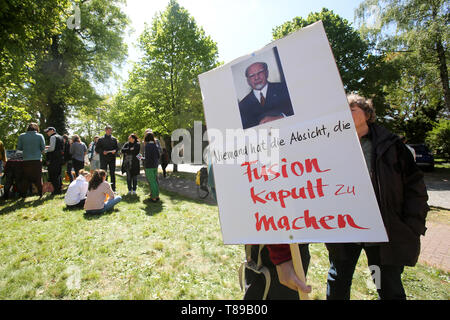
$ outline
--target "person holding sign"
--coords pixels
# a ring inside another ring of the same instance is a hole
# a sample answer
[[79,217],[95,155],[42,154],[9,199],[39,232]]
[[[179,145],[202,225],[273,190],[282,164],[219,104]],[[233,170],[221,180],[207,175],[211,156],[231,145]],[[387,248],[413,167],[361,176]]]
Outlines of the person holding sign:
[[[290,247],[287,243],[278,245],[245,245],[246,255],[246,263],[243,264],[244,270],[240,270],[241,286],[244,279],[246,288],[244,300],[299,300],[299,290],[306,293],[311,293],[311,287],[307,285],[299,279],[295,272],[291,255]],[[308,244],[300,244],[299,247],[303,269],[306,275],[310,260],[310,256]]]
[[285,83],[272,83],[267,80],[269,73],[267,64],[264,62],[256,62],[247,67],[245,74],[247,82],[252,89],[250,93],[239,102],[239,107],[243,128],[244,129],[256,126],[260,124],[290,116],[294,114],[288,91]]
[[327,299],[331,300],[340,299],[349,299],[353,274],[362,249],[365,250],[380,299],[406,299],[405,291],[402,284],[401,275],[405,266],[414,266],[417,262],[420,250],[420,235],[424,235],[426,230],[425,221],[429,208],[427,204],[428,196],[422,173],[416,165],[412,155],[397,135],[374,123],[375,119],[375,112],[371,101],[352,93],[347,97],[358,136],[386,230],[390,242],[382,243],[330,243],[326,244],[329,254],[330,266],[327,283]]
[[[311,288],[305,282],[299,279],[294,268],[290,245],[286,244],[275,244],[267,245],[247,244],[245,246],[246,260],[239,269],[239,278],[241,289],[245,289],[244,300],[299,300],[299,290],[305,293],[311,293]],[[305,276],[309,265],[310,259],[309,244],[300,244],[298,247]],[[208,155],[208,186],[212,191],[213,198],[217,200],[216,188],[211,160],[210,149],[206,154]]]
[[[375,172],[383,178],[393,176],[396,181],[378,181],[383,189],[383,218],[380,212],[377,200],[354,127],[343,85],[328,41],[323,23],[319,21],[273,42],[259,50],[199,76],[207,125],[216,132],[207,135],[214,155],[214,176],[217,187],[217,199],[224,244],[265,244],[266,252],[257,245],[261,258],[252,254],[246,263],[264,278],[260,282],[271,280],[266,299],[286,299],[284,294],[273,291],[272,280],[281,288],[285,287],[297,292],[302,300],[306,300],[311,289],[305,276],[307,258],[297,244],[316,243],[379,243],[389,241],[385,226],[393,213],[399,214],[404,209],[421,219],[421,213],[408,208],[390,207],[394,199],[409,205],[403,188],[395,174],[409,167],[409,159],[403,158],[402,151],[390,134],[383,133],[383,140],[371,140],[379,157],[389,154],[383,164],[377,163],[384,172]],[[405,184],[415,183],[416,177],[412,171],[402,175],[410,179]],[[261,265],[278,277],[264,277],[268,272]],[[259,126],[261,130],[240,130]],[[251,291],[255,281],[247,281]],[[322,95],[319,108],[316,99]],[[406,161],[406,166],[401,166],[400,161]],[[415,222],[407,221],[414,228]],[[263,287],[263,298],[267,291]],[[381,150],[376,147],[380,141]]]
[[116,157],[116,153],[119,151],[117,139],[112,136],[112,127],[108,125],[105,128],[105,135],[99,139],[96,145],[95,150],[100,156],[100,168],[106,171],[109,165],[109,171],[111,179],[111,186],[113,191],[116,192],[115,175]]

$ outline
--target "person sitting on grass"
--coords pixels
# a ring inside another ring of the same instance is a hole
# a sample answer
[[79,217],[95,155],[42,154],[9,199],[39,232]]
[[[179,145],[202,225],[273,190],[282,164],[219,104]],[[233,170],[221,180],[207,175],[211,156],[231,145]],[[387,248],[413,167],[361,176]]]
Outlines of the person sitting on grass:
[[[113,209],[116,204],[121,201],[122,198],[119,196],[115,196],[110,184],[106,180],[106,171],[101,169],[96,169],[93,173],[91,180],[89,182],[87,197],[84,206],[87,214],[100,214]],[[109,199],[106,199],[108,195]]]
[[66,192],[64,200],[67,208],[83,208],[85,203],[86,197],[88,190],[88,184],[91,178],[90,173],[82,169],[79,172],[79,176],[74,180],[70,184]]

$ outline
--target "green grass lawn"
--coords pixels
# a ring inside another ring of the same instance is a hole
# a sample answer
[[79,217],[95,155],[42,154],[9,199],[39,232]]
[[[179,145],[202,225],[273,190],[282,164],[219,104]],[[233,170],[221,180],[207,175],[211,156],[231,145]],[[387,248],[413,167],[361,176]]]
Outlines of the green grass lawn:
[[[97,216],[86,216],[83,210],[65,210],[63,196],[50,197],[47,193],[41,200],[36,196],[23,200],[15,199],[0,203],[0,299],[241,299],[243,295],[239,287],[237,270],[244,257],[243,246],[224,246],[222,242],[217,207],[188,199],[172,193],[162,191],[160,204],[148,202],[148,186],[139,181],[138,196],[124,196],[113,212]],[[408,299],[450,299],[449,274],[430,267],[419,265],[414,268],[406,268],[403,277]],[[327,252],[323,244],[310,245],[312,257],[307,281],[313,286],[312,299],[324,299],[328,266]],[[358,264],[352,288],[352,299],[377,299],[375,287],[371,281],[364,254]],[[126,194],[126,185],[123,177],[117,177],[119,194]]]

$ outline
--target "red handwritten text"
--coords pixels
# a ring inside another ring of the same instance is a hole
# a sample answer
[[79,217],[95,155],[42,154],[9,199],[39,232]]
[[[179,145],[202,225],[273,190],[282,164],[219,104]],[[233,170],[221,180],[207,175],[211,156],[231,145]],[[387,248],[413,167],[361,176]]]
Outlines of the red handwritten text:
[[295,187],[289,190],[282,189],[276,192],[274,191],[266,192],[266,190],[256,193],[254,187],[251,187],[250,192],[251,198],[254,204],[260,203],[264,204],[270,201],[279,202],[282,208],[286,208],[285,199],[289,198],[296,199],[302,198],[303,199],[312,199],[316,198],[316,193],[319,198],[324,197],[324,193],[323,188],[327,186],[322,183],[322,179],[320,178],[316,180],[315,186],[309,179],[307,182],[306,189],[305,187],[295,188]]
[[[246,166],[246,170],[244,174],[248,176],[248,181],[251,182],[255,179],[258,180],[262,178],[266,181],[274,180],[280,177],[288,178],[290,173],[296,176],[301,176],[305,173],[310,173],[314,170],[316,172],[320,173],[330,171],[330,169],[321,170],[319,166],[317,158],[310,159],[306,159],[303,163],[299,161],[295,161],[289,164],[288,166],[287,161],[284,157],[282,160],[282,164],[275,163],[267,167],[263,165],[258,173],[258,168],[252,168],[252,165],[257,163],[257,160],[249,162],[245,162],[241,164],[242,168]],[[269,180],[269,174],[274,176]]]
[[363,227],[357,225],[351,215],[347,214],[338,214],[337,217],[333,215],[329,215],[321,217],[318,222],[315,216],[310,216],[309,210],[304,210],[304,215],[289,220],[289,217],[285,216],[280,217],[276,222],[273,216],[269,216],[263,215],[260,217],[258,212],[255,213],[256,224],[255,225],[257,231],[261,231],[263,227],[265,231],[283,229],[287,231],[291,229],[297,230],[307,228],[332,230],[337,228],[342,229],[347,227],[347,225],[352,228],[359,229],[370,229]]

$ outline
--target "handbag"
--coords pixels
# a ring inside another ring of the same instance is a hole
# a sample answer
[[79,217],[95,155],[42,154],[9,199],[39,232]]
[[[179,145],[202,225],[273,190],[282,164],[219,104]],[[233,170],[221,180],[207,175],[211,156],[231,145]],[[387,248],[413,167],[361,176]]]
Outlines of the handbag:
[[131,157],[127,156],[129,155],[124,155],[124,161],[123,159],[121,170],[122,174],[126,173],[127,171],[131,169]]
[[50,192],[50,193],[54,192],[54,188],[52,183],[50,182],[44,182],[43,184],[42,191],[43,193]]

